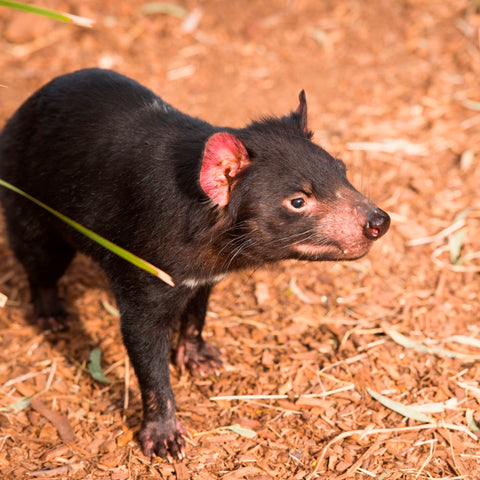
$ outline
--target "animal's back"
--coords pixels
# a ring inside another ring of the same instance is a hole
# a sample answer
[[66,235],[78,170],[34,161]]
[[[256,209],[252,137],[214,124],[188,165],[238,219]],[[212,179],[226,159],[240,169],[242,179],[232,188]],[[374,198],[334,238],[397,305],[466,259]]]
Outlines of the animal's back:
[[[155,188],[154,182],[162,177],[166,208],[171,206],[167,202],[178,191],[168,192],[176,175],[175,157],[167,151],[181,130],[177,126],[192,124],[201,128],[203,122],[182,114],[137,82],[114,72],[97,69],[86,69],[56,78],[31,96],[7,123],[0,138],[0,176],[50,206],[112,240],[121,243],[130,243],[141,227],[140,223],[151,224],[150,211],[155,209],[148,191]],[[17,195],[4,189],[0,189],[5,213],[9,224],[18,223],[18,217],[39,217],[45,222],[57,221]],[[58,223],[58,227],[73,235],[80,248],[86,240]],[[172,208],[157,209],[157,218],[169,212]],[[154,199],[161,204],[162,194]],[[146,183],[150,183],[149,188],[144,188]]]
[[[8,180],[22,182],[24,187],[36,188],[44,180],[54,179],[58,175],[79,176],[79,169],[85,172],[90,167],[94,166],[97,173],[104,168],[109,168],[110,157],[107,153],[114,145],[117,150],[132,142],[132,128],[139,132],[146,127],[145,112],[151,109],[158,122],[162,120],[161,110],[167,111],[174,110],[141,84],[116,73],[98,69],[87,69],[58,77],[46,85],[29,98],[7,123],[2,133],[0,144],[0,173]],[[100,150],[98,155],[91,155],[96,149]]]

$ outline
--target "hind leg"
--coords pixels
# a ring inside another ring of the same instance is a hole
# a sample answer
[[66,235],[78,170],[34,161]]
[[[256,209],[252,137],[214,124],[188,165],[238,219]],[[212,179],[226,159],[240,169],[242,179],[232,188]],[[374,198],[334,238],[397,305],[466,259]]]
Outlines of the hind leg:
[[181,318],[179,338],[175,358],[175,362],[182,372],[187,369],[194,375],[211,372],[215,372],[222,364],[220,353],[214,346],[206,342],[202,336],[202,330],[204,325],[207,308],[208,300],[211,290],[210,286],[201,287],[188,304]]
[[23,266],[27,274],[31,293],[31,298],[34,309],[34,320],[42,329],[56,331],[64,329],[68,326],[65,312],[58,297],[57,281],[63,274],[73,258],[75,251],[58,234],[54,229],[40,222],[39,218],[23,213],[14,217],[7,215],[7,225],[10,243],[15,255]]
[[58,331],[66,329],[68,326],[67,315],[61,303],[58,293],[57,281],[63,274],[73,258],[74,252],[70,247],[65,246],[49,253],[45,263],[41,264],[37,261],[34,265],[22,263],[27,271],[30,287],[32,301],[34,309],[34,320],[42,330]]

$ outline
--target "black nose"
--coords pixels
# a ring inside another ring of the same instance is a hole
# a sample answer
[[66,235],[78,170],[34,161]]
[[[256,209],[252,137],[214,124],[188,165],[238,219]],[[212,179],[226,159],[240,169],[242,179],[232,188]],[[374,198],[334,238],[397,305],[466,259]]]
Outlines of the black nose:
[[371,240],[375,240],[383,236],[387,231],[389,227],[390,223],[390,218],[388,214],[379,208],[375,208],[368,214],[367,221],[363,228],[364,235]]

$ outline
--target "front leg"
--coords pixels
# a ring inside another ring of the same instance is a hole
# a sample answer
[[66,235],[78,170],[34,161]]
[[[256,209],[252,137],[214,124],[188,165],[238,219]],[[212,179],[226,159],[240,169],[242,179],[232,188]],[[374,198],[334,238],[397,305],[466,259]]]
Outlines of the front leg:
[[193,375],[202,374],[211,371],[216,371],[222,364],[219,351],[212,345],[206,342],[202,336],[202,330],[204,325],[208,301],[211,291],[211,286],[205,286],[199,288],[187,305],[182,315],[181,319],[179,337],[175,358],[175,362],[182,372],[187,368]]
[[140,434],[140,438],[144,454],[148,457],[160,456],[170,460],[174,458],[181,459],[185,456],[185,442],[182,436],[187,431],[175,415],[175,401],[170,382],[169,368],[170,334],[171,329],[178,317],[178,313],[184,310],[188,297],[183,289],[173,289],[154,279],[153,285],[149,282],[142,284],[139,280],[136,285],[125,288],[114,284],[114,288],[121,314],[121,324],[123,339],[140,385],[143,405],[143,422]]

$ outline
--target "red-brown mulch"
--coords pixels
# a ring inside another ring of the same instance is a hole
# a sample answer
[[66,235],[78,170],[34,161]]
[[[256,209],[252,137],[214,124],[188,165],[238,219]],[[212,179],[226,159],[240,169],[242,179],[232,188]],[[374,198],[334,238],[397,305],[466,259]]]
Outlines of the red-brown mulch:
[[[364,1],[257,1],[241,2],[177,0],[188,12],[200,11],[201,19],[189,32],[182,20],[169,15],[139,13],[143,2],[51,0],[42,4],[97,19],[92,31],[0,8],[0,119],[4,122],[30,93],[54,76],[87,66],[111,67],[144,83],[181,110],[217,124],[238,126],[264,114],[282,115],[296,107],[298,92],[305,87],[315,140],[347,163],[351,181],[391,214],[392,228],[364,259],[350,263],[314,264],[287,262],[262,270],[235,274],[216,287],[208,312],[206,337],[221,350],[226,365],[216,376],[193,377],[170,368],[179,416],[192,435],[183,464],[144,458],[137,437],[141,416],[139,390],[122,344],[112,296],[102,272],[86,258],[78,257],[60,284],[74,324],[69,332],[47,335],[28,323],[32,314],[25,275],[8,248],[2,222],[0,237],[0,291],[9,297],[0,314],[0,473],[1,479],[46,478],[111,479],[341,479],[480,479],[480,443],[472,422],[480,423],[480,257],[480,87],[480,15],[475,13],[473,0]],[[370,390],[405,406],[417,406],[432,422],[412,419],[371,397]],[[106,384],[93,380],[86,365],[93,348],[100,348],[105,375],[113,382]],[[461,248],[456,265],[449,258],[455,241]],[[236,399],[210,400],[215,396],[232,396]],[[32,397],[31,405],[21,403],[25,397]]]

